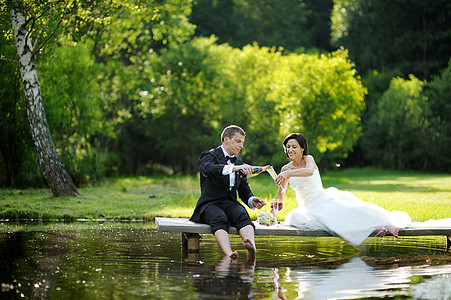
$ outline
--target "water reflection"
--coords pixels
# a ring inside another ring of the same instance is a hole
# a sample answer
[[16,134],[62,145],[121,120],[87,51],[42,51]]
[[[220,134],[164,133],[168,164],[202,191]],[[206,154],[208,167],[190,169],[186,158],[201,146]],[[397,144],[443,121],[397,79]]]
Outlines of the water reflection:
[[199,272],[193,276],[193,284],[196,290],[199,294],[199,299],[238,299],[242,298],[247,299],[250,294],[255,268],[255,261],[250,260],[250,261],[241,262],[236,260],[232,260],[227,257],[223,257],[217,263],[214,268],[209,267],[197,269]]
[[412,293],[414,299],[451,299],[451,277],[448,270],[448,273],[443,275],[435,276],[431,279],[427,280],[412,287],[413,292]]
[[[46,226],[0,226],[0,263],[1,299],[219,299],[338,299],[400,297],[411,297],[425,299],[446,299],[450,297],[451,283],[451,255],[445,252],[446,246],[444,238],[416,239],[379,239],[368,241],[364,248],[358,250],[336,238],[302,238],[296,237],[274,238],[257,238],[257,261],[246,261],[245,251],[240,253],[240,258],[235,261],[223,257],[212,235],[204,235],[201,244],[201,251],[194,263],[187,263],[181,254],[179,234],[157,232],[154,226],[146,224],[60,225],[51,224]],[[232,237],[232,244],[242,243],[239,237]]]
[[326,270],[318,267],[294,269],[289,267],[284,277],[289,281],[297,283],[297,293],[296,297],[302,299],[347,299],[363,297],[375,297],[390,296],[391,290],[397,289],[396,295],[400,294],[399,290],[405,288],[409,287],[411,273],[409,267],[384,270],[378,270],[371,267],[358,257],[353,257],[347,262],[342,264],[331,270]]
[[[358,257],[353,257],[348,261],[328,271],[318,267],[310,268],[285,268],[282,273],[276,268],[272,269],[275,274],[272,279],[277,278],[276,291],[279,299],[352,299],[366,297],[378,298],[382,297],[407,296],[424,299],[448,299],[451,295],[451,265],[443,266],[436,268],[428,266],[413,267],[381,268],[372,267]],[[428,273],[439,278],[424,281],[410,289],[413,280],[418,280],[425,269],[429,269]],[[289,289],[284,288],[284,284],[296,282],[296,287],[291,294]],[[290,293],[288,298],[286,292]]]

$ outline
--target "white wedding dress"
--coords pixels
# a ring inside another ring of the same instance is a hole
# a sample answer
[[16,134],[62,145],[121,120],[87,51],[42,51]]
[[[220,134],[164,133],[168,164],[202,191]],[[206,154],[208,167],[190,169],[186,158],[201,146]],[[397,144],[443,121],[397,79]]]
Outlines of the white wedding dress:
[[332,234],[340,237],[355,246],[359,245],[377,229],[391,224],[399,228],[408,227],[412,222],[410,216],[404,212],[396,211],[390,212],[372,203],[366,202],[348,192],[339,190],[333,187],[324,190],[319,172],[316,168],[313,175],[308,177],[291,177],[289,180],[290,185],[296,193],[297,202],[299,206],[294,210],[288,213],[285,220],[289,224],[301,228],[318,229],[322,229]]

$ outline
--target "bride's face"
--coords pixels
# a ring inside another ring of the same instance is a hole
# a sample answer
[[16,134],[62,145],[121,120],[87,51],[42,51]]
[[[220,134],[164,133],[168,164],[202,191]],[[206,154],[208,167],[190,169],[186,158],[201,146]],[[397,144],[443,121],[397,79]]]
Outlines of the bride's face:
[[289,159],[292,160],[297,158],[302,157],[302,152],[304,149],[300,147],[299,143],[294,139],[290,139],[287,143],[285,149],[286,149],[286,153]]

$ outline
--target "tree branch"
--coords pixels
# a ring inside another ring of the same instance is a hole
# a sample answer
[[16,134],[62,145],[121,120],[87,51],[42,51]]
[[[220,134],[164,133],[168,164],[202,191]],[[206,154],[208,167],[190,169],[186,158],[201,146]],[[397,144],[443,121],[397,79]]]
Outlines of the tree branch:
[[10,62],[19,63],[19,62],[18,60],[10,59],[2,55],[0,55],[0,60],[8,61]]
[[42,34],[42,32],[46,30],[50,22],[51,16],[49,15],[46,21],[46,23],[39,33],[37,37],[33,46],[33,48],[34,50],[37,45],[39,41]]
[[[59,30],[60,25],[64,19],[67,14],[66,10],[65,12],[64,10],[61,18],[56,26],[52,32],[47,38],[42,45],[41,44],[38,48],[34,49],[33,54],[34,55],[40,51],[47,43],[53,36],[56,32],[58,28]],[[47,28],[48,22],[43,29]],[[35,45],[37,44],[36,42]],[[50,19],[50,16],[49,17]]]
[[52,32],[47,38],[41,46],[40,44],[40,47],[36,49],[34,49],[33,54],[34,55],[40,51],[53,36],[56,32],[64,18],[64,14],[58,23],[55,28]]

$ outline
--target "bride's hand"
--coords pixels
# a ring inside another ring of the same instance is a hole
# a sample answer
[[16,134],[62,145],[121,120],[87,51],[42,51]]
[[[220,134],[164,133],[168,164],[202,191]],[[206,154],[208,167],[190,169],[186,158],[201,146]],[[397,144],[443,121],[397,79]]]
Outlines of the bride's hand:
[[283,187],[285,182],[287,179],[288,178],[286,172],[282,172],[276,177],[275,182],[275,183],[279,186]]

